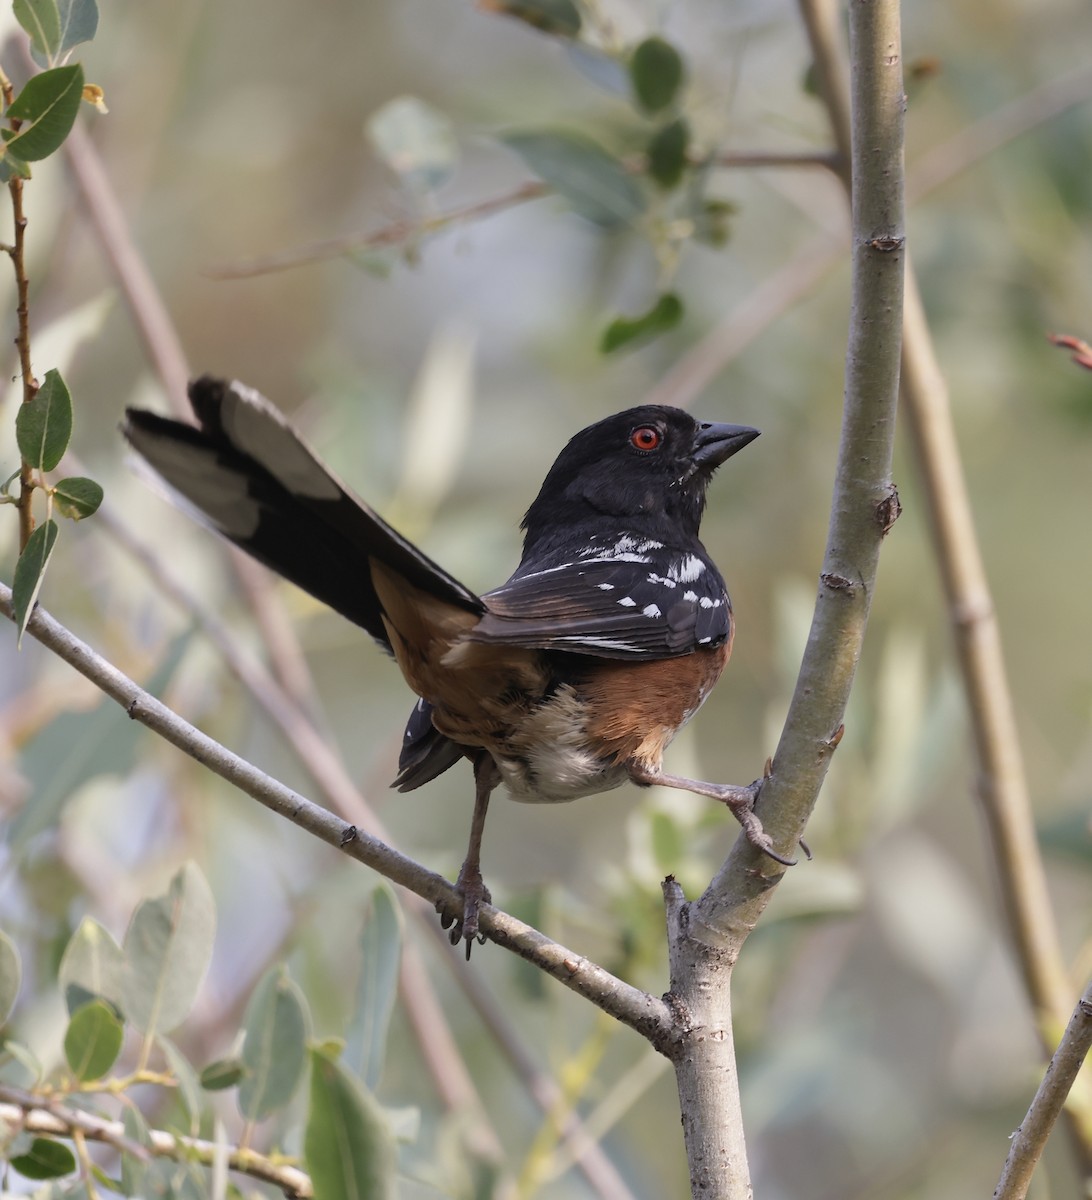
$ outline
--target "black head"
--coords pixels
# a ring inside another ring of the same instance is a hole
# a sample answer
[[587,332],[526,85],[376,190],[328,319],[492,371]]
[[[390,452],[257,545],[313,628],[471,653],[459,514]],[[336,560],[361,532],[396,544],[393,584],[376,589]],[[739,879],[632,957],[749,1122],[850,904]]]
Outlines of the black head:
[[525,552],[547,550],[557,530],[571,529],[575,522],[619,526],[676,540],[697,536],[704,505],[707,486],[717,466],[760,435],[758,430],[749,427],[699,421],[681,409],[648,405],[625,410],[588,427],[574,436],[559,455],[521,524],[526,531]]

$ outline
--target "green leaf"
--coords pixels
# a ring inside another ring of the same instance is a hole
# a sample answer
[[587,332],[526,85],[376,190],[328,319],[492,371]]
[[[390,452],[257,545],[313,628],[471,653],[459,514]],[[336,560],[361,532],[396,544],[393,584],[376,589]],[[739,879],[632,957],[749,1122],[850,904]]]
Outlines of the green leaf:
[[8,1037],[2,1044],[2,1053],[0,1053],[0,1064],[3,1082],[7,1084],[30,1089],[35,1089],[45,1076],[45,1071],[40,1061],[30,1048]]
[[0,130],[4,140],[23,161],[31,162],[43,159],[59,148],[72,128],[81,103],[84,80],[82,66],[76,65],[53,68],[31,78],[8,109],[6,115],[10,119],[18,118],[23,123],[17,132],[7,128]]
[[12,153],[4,153],[0,160],[0,183],[7,183],[16,177],[26,179],[31,178],[32,173],[29,165]]
[[21,962],[18,950],[15,944],[7,934],[0,930],[0,1026],[5,1024],[13,1011],[19,992],[21,981]]
[[682,301],[673,293],[664,293],[648,311],[634,318],[620,317],[611,322],[602,336],[600,348],[602,353],[611,353],[624,346],[645,342],[675,327],[681,322],[684,312]]
[[16,436],[21,455],[32,467],[47,471],[54,470],[63,456],[71,438],[73,419],[71,397],[64,381],[57,370],[50,370],[33,399],[19,406],[16,418]]
[[18,633],[18,644],[20,644],[40,590],[58,534],[58,527],[54,521],[48,520],[33,531],[17,562],[13,582],[13,595],[15,619]]
[[442,185],[452,174],[457,164],[459,153],[452,123],[447,116],[414,96],[402,96],[389,101],[373,114],[367,123],[367,134],[376,151],[387,165],[412,189],[419,192],[430,192]]
[[636,98],[641,107],[650,113],[660,112],[674,101],[683,82],[685,73],[684,63],[678,52],[670,43],[658,37],[652,37],[639,44],[634,51],[629,64],[630,75]]
[[215,906],[207,881],[195,863],[187,862],[172,879],[166,895],[143,901],[134,914],[124,941],[125,964],[122,989],[122,1007],[128,1020],[140,1031],[149,1036],[174,1029],[188,1014],[209,964],[215,932]]
[[148,1200],[209,1200],[210,1194],[207,1179],[203,1176],[206,1169],[193,1162],[177,1161],[154,1155],[145,1166],[137,1195]]
[[304,1143],[304,1163],[313,1183],[315,1200],[392,1200],[395,1193],[395,1157],[393,1141],[385,1118],[375,1099],[333,1059],[314,1048],[311,1052],[311,1089]]
[[241,1059],[233,1057],[216,1060],[208,1065],[201,1071],[199,1078],[201,1087],[209,1091],[215,1091],[226,1090],[235,1086],[246,1075],[246,1069]]
[[74,1173],[76,1169],[76,1160],[71,1150],[62,1144],[47,1138],[35,1137],[29,1152],[10,1159],[10,1164],[18,1173],[29,1179],[44,1180],[58,1178]]
[[61,38],[61,23],[57,0],[14,0],[13,8],[14,14],[19,23],[30,36],[33,47],[43,58],[51,60],[59,49]]
[[[92,40],[97,30],[98,18],[98,10],[96,0],[57,0],[60,23],[60,42],[54,58],[64,56],[77,45]],[[33,57],[40,67],[51,65],[46,56],[39,54],[35,47]]]
[[124,961],[122,949],[107,930],[91,917],[84,917],[69,941],[62,956],[59,969],[59,981],[70,1016],[91,1000],[102,999],[120,1008],[122,974]]
[[400,910],[392,889],[382,882],[372,892],[361,933],[362,965],[357,990],[355,1008],[348,1032],[345,1060],[358,1073],[369,1088],[377,1087],[382,1072],[390,1020],[396,999],[403,932]]
[[160,1035],[157,1042],[164,1054],[170,1071],[174,1076],[178,1084],[177,1091],[189,1118],[191,1135],[195,1136],[199,1132],[202,1113],[202,1102],[201,1085],[196,1070],[189,1060],[175,1044],[167,1037]]
[[573,38],[579,34],[582,22],[581,14],[573,0],[478,0],[478,7],[486,11],[496,12],[516,18],[543,32]]
[[99,14],[96,0],[58,0],[62,33],[60,52],[64,53],[79,44],[92,40],[96,34]]
[[241,1055],[246,1074],[239,1086],[238,1099],[240,1113],[249,1121],[261,1120],[287,1105],[292,1098],[304,1072],[308,1023],[303,995],[281,965],[268,970],[251,997],[244,1019],[245,1037]]
[[615,56],[585,42],[575,41],[565,45],[565,53],[570,62],[582,75],[596,86],[612,95],[628,100],[631,95],[632,87],[627,65]]
[[690,137],[689,124],[685,118],[680,117],[655,132],[648,145],[648,167],[650,176],[664,188],[671,189],[676,187],[681,181],[687,166],[687,153]]
[[123,1027],[111,1007],[101,1000],[96,1000],[81,1008],[71,1017],[64,1039],[64,1051],[70,1069],[78,1081],[85,1082],[102,1078],[114,1064],[121,1050],[123,1039]]
[[89,478],[81,477],[67,477],[56,484],[53,489],[54,502],[57,509],[65,516],[75,520],[79,520],[93,515],[101,504],[104,494],[101,485]]
[[592,140],[581,134],[566,132],[530,132],[508,134],[502,140],[521,157],[532,171],[567,200],[575,211],[589,220],[608,228],[631,223],[643,213],[648,204],[643,192],[621,162]]
[[[21,807],[13,820],[6,824],[2,834],[16,857],[38,833],[52,827],[70,794],[90,780],[106,774],[127,775],[145,735],[140,725],[129,719],[113,701],[104,699],[91,711],[63,712],[33,738],[21,755],[20,767],[32,785],[35,802]],[[182,634],[171,643],[145,687],[153,695],[161,694],[178,668],[193,636],[192,630]],[[117,992],[105,997],[120,1005],[120,984]]]
[[[121,1178],[124,1196],[134,1197],[146,1195],[143,1186],[146,1169],[146,1163],[131,1153],[122,1151],[121,1160]],[[123,1106],[122,1120],[125,1137],[130,1141],[150,1150],[152,1146],[151,1134],[143,1115],[135,1105],[127,1104]]]

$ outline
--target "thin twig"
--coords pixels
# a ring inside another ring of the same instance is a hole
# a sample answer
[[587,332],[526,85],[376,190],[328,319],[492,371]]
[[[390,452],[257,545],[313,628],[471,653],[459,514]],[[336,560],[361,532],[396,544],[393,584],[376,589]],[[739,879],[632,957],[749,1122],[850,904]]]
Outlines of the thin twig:
[[311,263],[417,242],[444,230],[486,217],[549,194],[549,186],[539,181],[528,181],[507,192],[426,218],[398,220],[370,233],[354,233],[314,242],[274,254],[260,256],[208,269],[206,273],[210,278],[222,280],[246,278],[292,268]]
[[[22,382],[22,403],[31,402],[39,389],[32,370],[29,313],[29,281],[26,269],[26,231],[27,221],[23,204],[24,178],[14,173],[8,184],[13,220],[13,243],[4,247],[11,260],[16,281],[17,301],[17,331],[15,342],[17,348]],[[35,482],[33,465],[22,458],[19,472],[20,488],[16,503],[19,515],[20,551],[25,548],[34,528],[33,501]],[[11,108],[14,98],[14,87],[6,75],[0,72],[0,91],[5,109]],[[16,133],[23,123],[17,118],[11,118],[9,126]]]
[[1086,65],[1060,77],[1051,78],[971,124],[951,138],[922,154],[915,163],[908,187],[908,198],[914,202],[976,162],[1026,133],[1092,97],[1092,68]]
[[1026,1197],[1032,1176],[1053,1126],[1061,1112],[1092,1046],[1092,982],[1089,982],[1071,1017],[1024,1120],[1013,1136],[1007,1158],[993,1200],[1022,1200]]
[[[424,218],[399,220],[367,233],[358,232],[318,241],[278,253],[258,256],[211,268],[206,272],[212,279],[225,280],[248,278],[338,258],[399,246],[416,246],[427,238],[551,194],[552,189],[541,180],[526,182],[507,192]],[[829,153],[804,152],[741,151],[718,153],[711,162],[718,168],[772,168],[837,169],[836,156]],[[638,159],[625,165],[636,174],[645,169],[645,161]]]
[[115,192],[86,131],[77,124],[64,143],[64,154],[82,199],[81,210],[86,213],[105,252],[171,407],[175,415],[186,418],[190,411],[186,395],[189,372],[184,351],[152,276],[131,237]]
[[[149,1130],[148,1147],[127,1138],[122,1122],[109,1120],[80,1109],[44,1101],[33,1093],[0,1084],[0,1121],[8,1128],[59,1137],[80,1137],[108,1144],[144,1163],[151,1157],[164,1157],[181,1162],[196,1161],[208,1166],[223,1148],[207,1140],[171,1134],[161,1130]],[[308,1200],[313,1194],[310,1176],[295,1166],[278,1162],[250,1150],[231,1149],[227,1155],[230,1168],[249,1177],[273,1184],[294,1200]]]

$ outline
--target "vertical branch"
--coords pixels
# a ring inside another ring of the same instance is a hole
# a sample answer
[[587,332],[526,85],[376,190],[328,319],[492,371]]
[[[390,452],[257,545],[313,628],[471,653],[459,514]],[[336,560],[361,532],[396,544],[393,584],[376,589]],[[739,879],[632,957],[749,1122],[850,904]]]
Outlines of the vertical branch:
[[[18,350],[24,404],[33,399],[38,390],[38,384],[33,374],[30,353],[29,304],[29,282],[25,265],[25,235],[27,222],[23,206],[23,179],[15,173],[8,184],[13,216],[13,242],[6,249],[12,262],[17,287],[17,333],[15,341]],[[24,549],[34,528],[32,497],[35,484],[32,465],[23,460],[20,469],[20,490],[16,503],[19,514],[20,534],[20,549]],[[14,89],[9,79],[0,71],[0,89],[5,109],[10,108],[14,98]],[[12,119],[11,128],[16,132],[21,123],[18,119]]]
[[[763,821],[781,852],[794,848],[814,804],[838,739],[861,649],[877,575],[881,542],[899,510],[890,475],[900,368],[904,279],[903,82],[898,0],[855,0],[850,4],[852,125],[847,143],[852,157],[852,291],[842,432],[826,550],[809,639],[771,774],[764,780],[758,803]],[[733,1051],[729,989],[732,966],[782,874],[741,838],[701,900],[688,905],[672,880],[665,885],[672,970],[671,1002],[676,1018],[676,1040],[669,1050],[676,1070],[693,1196],[702,1200],[747,1200],[751,1196]]]
[[[978,794],[990,836],[1000,891],[1025,990],[1037,1014],[1040,1041],[1046,1053],[1050,1052],[1053,1030],[1065,1025],[1072,994],[1035,832],[1012,695],[1005,668],[999,629],[978,543],[945,382],[937,362],[914,271],[907,266],[901,395],[920,473],[972,725],[979,768]],[[848,135],[844,113],[845,74],[836,46],[837,13],[828,0],[799,0],[836,145],[841,146]],[[1092,1175],[1092,1129],[1071,1111],[1068,1126],[1085,1176]]]

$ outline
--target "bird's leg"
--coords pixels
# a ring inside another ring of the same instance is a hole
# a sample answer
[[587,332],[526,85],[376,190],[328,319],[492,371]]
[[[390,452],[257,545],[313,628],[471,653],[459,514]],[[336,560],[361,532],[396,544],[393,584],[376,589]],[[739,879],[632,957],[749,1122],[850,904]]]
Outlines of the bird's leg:
[[464,940],[466,945],[466,956],[469,961],[472,946],[478,935],[478,918],[480,903],[490,903],[491,897],[481,875],[480,856],[483,831],[491,793],[500,781],[500,776],[492,757],[483,749],[474,761],[475,801],[468,850],[455,884],[463,900],[462,919],[442,919],[443,928],[451,927],[449,937],[453,946]]
[[635,765],[630,770],[630,777],[638,784],[663,786],[687,791],[712,798],[725,803],[739,822],[748,841],[757,849],[775,861],[785,866],[796,865],[796,860],[783,857],[774,850],[771,836],[766,833],[760,820],[754,810],[754,805],[762,785],[761,779],[745,787],[733,785],[718,784],[666,774],[657,769]]

